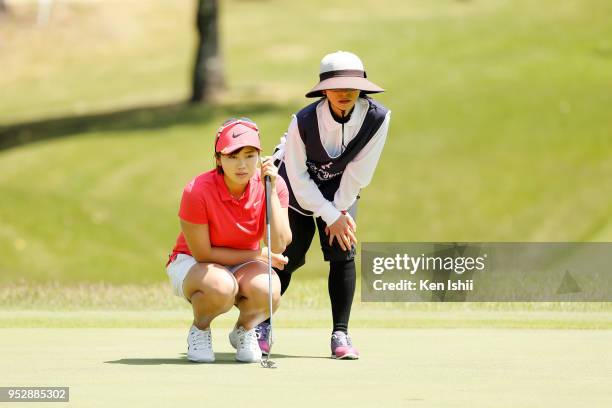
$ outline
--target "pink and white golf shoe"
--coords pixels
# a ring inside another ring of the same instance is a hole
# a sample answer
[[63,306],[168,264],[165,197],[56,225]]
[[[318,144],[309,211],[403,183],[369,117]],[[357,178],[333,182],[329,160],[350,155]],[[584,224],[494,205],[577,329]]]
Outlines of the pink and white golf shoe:
[[359,351],[353,347],[350,337],[345,333],[341,331],[336,331],[332,334],[331,341],[331,348],[332,358],[337,359],[355,360],[359,358]]

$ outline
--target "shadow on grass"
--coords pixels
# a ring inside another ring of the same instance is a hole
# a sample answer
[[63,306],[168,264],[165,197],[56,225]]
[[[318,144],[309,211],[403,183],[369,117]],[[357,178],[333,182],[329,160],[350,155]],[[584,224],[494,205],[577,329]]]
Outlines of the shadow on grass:
[[[186,358],[186,353],[181,353],[183,356],[176,358],[126,358],[110,361],[106,361],[103,363],[113,364],[136,365],[182,365],[195,364]],[[235,353],[215,353],[215,364],[245,364],[235,361]],[[279,359],[291,358],[294,359],[330,359],[330,357],[320,356],[305,356],[293,355],[277,354],[273,353],[271,357],[272,361]]]
[[174,103],[168,104],[139,107],[115,111],[29,121],[0,126],[0,151],[19,146],[41,141],[94,132],[121,131],[157,129],[180,125],[204,124],[218,116],[225,118],[243,116],[249,116],[256,119],[257,115],[286,109],[286,106],[269,103],[221,104],[205,104]]

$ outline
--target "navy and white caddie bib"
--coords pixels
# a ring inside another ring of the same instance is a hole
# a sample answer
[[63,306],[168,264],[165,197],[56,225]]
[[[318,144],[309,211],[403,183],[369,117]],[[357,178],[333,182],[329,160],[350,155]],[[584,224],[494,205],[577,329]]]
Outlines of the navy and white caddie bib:
[[[368,143],[376,133],[384,121],[388,110],[382,105],[370,98],[366,98],[369,105],[364,121],[356,136],[350,141],[343,152],[337,158],[331,158],[327,153],[321,141],[316,111],[317,106],[320,100],[309,105],[296,114],[299,133],[306,150],[306,166],[311,179],[315,182],[324,197],[332,202],[335,194],[339,187],[342,175],[346,167]],[[279,165],[279,173],[287,183],[290,195],[290,207],[306,215],[312,215],[312,212],[305,210],[298,204],[287,176],[284,161]]]

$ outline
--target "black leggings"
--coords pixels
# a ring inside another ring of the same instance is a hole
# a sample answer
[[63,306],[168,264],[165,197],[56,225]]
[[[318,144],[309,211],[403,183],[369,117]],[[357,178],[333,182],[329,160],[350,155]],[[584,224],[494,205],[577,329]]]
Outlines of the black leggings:
[[[275,270],[281,282],[281,294],[285,293],[290,283],[292,273],[305,264],[305,257],[314,236],[315,224],[319,234],[319,238],[324,257],[330,264],[330,268],[328,280],[328,290],[332,308],[333,326],[333,331],[340,331],[347,332],[351,308],[354,296],[356,280],[356,271],[354,259],[356,251],[354,246],[348,251],[343,251],[336,241],[330,246],[328,242],[328,237],[324,232],[326,224],[319,218],[315,218],[311,216],[305,216],[289,209],[289,218],[293,239],[283,254],[289,258],[289,262],[283,270]],[[356,219],[357,202],[347,211]]]
[[[328,291],[332,309],[333,327],[333,331],[342,331],[347,333],[350,316],[351,308],[354,296],[356,281],[356,269],[354,260],[342,261],[330,262],[330,270],[328,280]],[[281,294],[284,294],[289,285],[292,274],[282,271],[276,271],[281,281]]]

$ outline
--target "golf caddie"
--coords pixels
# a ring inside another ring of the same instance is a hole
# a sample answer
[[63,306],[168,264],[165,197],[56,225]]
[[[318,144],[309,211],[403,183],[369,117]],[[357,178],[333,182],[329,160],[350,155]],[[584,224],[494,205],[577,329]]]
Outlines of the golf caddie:
[[[215,158],[216,168],[198,175],[187,184],[183,191],[179,212],[181,230],[167,264],[166,269],[174,294],[187,300],[192,306],[194,319],[187,337],[187,359],[196,362],[213,362],[215,358],[212,346],[211,323],[216,317],[228,311],[235,305],[240,311],[237,323],[229,335],[230,344],[236,349],[236,360],[247,363],[260,361],[262,356],[254,328],[278,308],[280,297],[280,282],[275,273],[270,274],[267,248],[260,248],[261,239],[271,248],[271,264],[280,271],[288,260],[281,254],[291,239],[288,217],[288,189],[271,159],[265,159],[258,170],[261,149],[258,127],[247,118],[231,119],[222,125],[215,138]],[[270,204],[270,242],[266,242],[266,200],[263,179],[270,176],[269,200]]]
[[[356,215],[360,190],[370,183],[385,143],[390,120],[390,111],[367,95],[385,91],[367,79],[363,63],[358,56],[349,52],[339,51],[324,56],[320,63],[319,82],[305,97],[318,99],[293,115],[287,132],[273,155],[281,176],[286,180],[289,188],[289,219],[293,240],[283,253],[289,259],[283,270],[276,270],[281,282],[281,295],[287,290],[293,272],[305,264],[305,257],[317,228],[324,259],[329,263],[328,291],[331,303],[333,324],[331,339],[331,356],[338,359],[357,359],[360,355],[347,334],[356,281],[355,254],[356,234],[357,230]],[[260,348],[267,353],[269,324],[267,320],[256,327]]]

